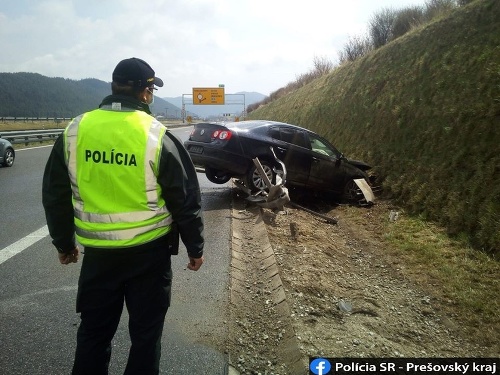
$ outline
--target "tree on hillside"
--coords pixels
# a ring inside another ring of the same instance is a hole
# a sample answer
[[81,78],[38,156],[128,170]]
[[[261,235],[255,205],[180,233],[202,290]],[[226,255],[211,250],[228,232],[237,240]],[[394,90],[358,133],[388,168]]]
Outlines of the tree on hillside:
[[391,34],[391,40],[395,39],[407,33],[413,28],[418,26],[424,23],[424,11],[423,7],[419,6],[415,6],[413,7],[409,7],[402,9],[396,13],[396,16],[393,22]]
[[314,72],[319,76],[321,76],[329,73],[333,68],[334,67],[332,62],[325,57],[321,57],[315,56],[313,61],[314,67]]
[[444,16],[450,13],[449,12],[457,7],[457,2],[454,0],[427,0],[425,4],[425,14],[428,21]]
[[378,48],[388,43],[392,38],[392,28],[397,15],[397,13],[392,9],[388,8],[384,8],[379,12],[374,14],[372,18],[369,22],[369,32],[374,48]]
[[366,35],[364,36],[350,36],[347,42],[344,46],[343,50],[339,51],[339,62],[342,63],[349,61],[354,61],[359,58],[365,55],[374,48],[371,43],[371,39]]

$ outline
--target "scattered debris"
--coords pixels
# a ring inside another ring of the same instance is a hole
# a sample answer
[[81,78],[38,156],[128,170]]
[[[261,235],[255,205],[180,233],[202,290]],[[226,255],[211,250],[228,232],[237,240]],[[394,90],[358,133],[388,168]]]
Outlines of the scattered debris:
[[311,214],[319,217],[323,219],[329,224],[336,224],[338,223],[338,219],[337,218],[322,214],[312,210],[308,209],[293,202],[290,202],[290,204],[294,207],[305,211]]
[[342,300],[341,299],[338,303],[338,309],[345,313],[351,313],[352,311],[352,305],[350,302]]
[[298,226],[296,222],[290,222],[289,227],[290,225],[290,230],[291,236],[293,240],[296,240],[298,236]]
[[393,222],[397,220],[399,216],[399,212],[397,211],[391,210],[389,216],[389,221]]

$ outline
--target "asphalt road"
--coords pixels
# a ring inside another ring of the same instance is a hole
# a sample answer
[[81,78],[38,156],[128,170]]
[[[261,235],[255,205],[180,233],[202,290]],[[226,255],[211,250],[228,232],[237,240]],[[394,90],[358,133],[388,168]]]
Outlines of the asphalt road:
[[[71,372],[79,316],[75,313],[75,302],[78,277],[81,263],[65,266],[59,265],[56,253],[47,234],[41,199],[41,183],[44,166],[51,150],[51,146],[17,151],[15,165],[11,168],[0,168],[0,374],[5,375],[52,375],[67,374]],[[163,338],[161,374],[186,374],[195,375],[226,374],[227,356],[218,351],[215,344],[224,342],[227,336],[227,317],[230,252],[230,213],[231,199],[229,185],[214,185],[199,174],[204,209],[206,242],[205,265],[197,272],[186,270],[187,257],[184,246],[180,248],[179,255],[173,258],[174,281],[172,303],[168,313]],[[129,346],[126,309],[113,343],[113,351],[109,375],[122,374],[126,361]],[[183,128],[172,130],[182,139],[186,138],[192,128]]]

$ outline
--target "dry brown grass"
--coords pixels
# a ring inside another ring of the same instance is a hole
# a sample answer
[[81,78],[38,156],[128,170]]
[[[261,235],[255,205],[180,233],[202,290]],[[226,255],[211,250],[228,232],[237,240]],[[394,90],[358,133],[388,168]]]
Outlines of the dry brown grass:
[[0,131],[18,131],[27,130],[58,129],[62,129],[66,126],[66,122],[59,122],[59,123],[48,121],[2,121],[0,124]]

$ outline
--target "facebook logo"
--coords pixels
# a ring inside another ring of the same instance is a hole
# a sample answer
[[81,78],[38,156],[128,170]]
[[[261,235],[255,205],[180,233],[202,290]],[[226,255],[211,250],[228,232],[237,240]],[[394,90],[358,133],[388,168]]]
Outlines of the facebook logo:
[[310,366],[310,370],[313,374],[318,375],[323,375],[328,374],[331,368],[331,364],[330,363],[327,359],[322,358],[318,358],[311,361]]

